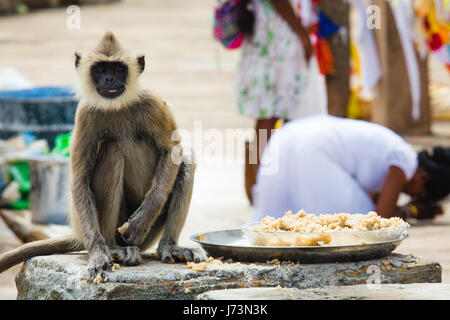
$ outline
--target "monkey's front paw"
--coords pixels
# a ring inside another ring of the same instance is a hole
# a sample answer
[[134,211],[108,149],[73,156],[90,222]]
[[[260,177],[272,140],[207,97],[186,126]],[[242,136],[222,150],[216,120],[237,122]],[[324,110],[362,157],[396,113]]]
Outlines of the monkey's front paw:
[[112,259],[113,257],[114,261],[125,266],[135,266],[141,264],[142,261],[139,248],[134,246],[129,246],[127,247],[115,247],[111,249]]
[[113,260],[105,247],[104,249],[97,249],[89,254],[88,271],[91,279],[96,279],[100,275],[102,279],[106,278],[106,271],[112,271],[113,267]]
[[143,223],[139,217],[135,217],[130,220],[128,226],[125,231],[121,234],[121,236],[125,243],[130,246],[140,247],[140,246],[144,241],[147,234],[147,230],[145,228],[145,223]]
[[175,245],[166,246],[158,251],[159,251],[160,258],[162,262],[171,264],[177,261],[195,262],[197,263],[202,262],[207,260],[207,256],[201,249],[193,248],[185,248]]

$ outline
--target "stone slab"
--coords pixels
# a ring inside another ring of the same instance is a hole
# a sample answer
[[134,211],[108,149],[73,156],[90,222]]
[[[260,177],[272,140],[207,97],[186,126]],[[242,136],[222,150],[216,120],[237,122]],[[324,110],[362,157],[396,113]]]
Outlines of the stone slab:
[[251,288],[209,291],[199,295],[196,299],[201,300],[450,300],[450,283],[421,283],[417,284],[381,284],[377,286],[364,285],[342,286],[334,286],[319,288],[302,289],[294,288]]
[[35,257],[25,262],[16,278],[18,293],[17,299],[188,299],[193,299],[199,294],[212,290],[255,287],[295,287],[301,289],[328,286],[336,286],[372,283],[426,283],[441,282],[442,267],[437,262],[423,261],[416,257],[394,254],[386,258],[366,261],[343,263],[305,264],[224,263],[218,261],[208,264],[206,269],[201,271],[190,270],[183,262],[171,265],[161,263],[156,257],[149,255],[144,257],[145,264],[134,267],[122,267],[114,272],[109,272],[107,282],[96,284],[87,279],[87,253],[74,253],[70,254]]

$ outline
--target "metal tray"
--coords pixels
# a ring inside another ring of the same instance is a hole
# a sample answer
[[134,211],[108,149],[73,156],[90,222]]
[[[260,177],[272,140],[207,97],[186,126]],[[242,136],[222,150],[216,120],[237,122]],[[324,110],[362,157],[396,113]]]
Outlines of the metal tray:
[[241,229],[229,229],[195,234],[191,236],[191,240],[200,244],[209,255],[215,257],[224,257],[224,259],[233,259],[233,261],[252,262],[265,262],[269,260],[277,259],[280,261],[288,261],[304,263],[324,263],[357,261],[374,259],[383,257],[388,255],[398,247],[402,241],[408,237],[407,233],[402,234],[399,239],[367,244],[334,246],[282,247],[252,246],[246,236]]

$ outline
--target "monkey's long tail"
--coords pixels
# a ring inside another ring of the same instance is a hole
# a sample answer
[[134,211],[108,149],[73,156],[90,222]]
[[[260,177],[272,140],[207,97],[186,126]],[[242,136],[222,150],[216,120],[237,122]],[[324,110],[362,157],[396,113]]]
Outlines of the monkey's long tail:
[[0,255],[0,273],[15,265],[20,263],[35,256],[46,255],[57,253],[64,253],[84,250],[84,245],[78,240],[72,236],[61,237],[30,242],[10,251],[4,253]]

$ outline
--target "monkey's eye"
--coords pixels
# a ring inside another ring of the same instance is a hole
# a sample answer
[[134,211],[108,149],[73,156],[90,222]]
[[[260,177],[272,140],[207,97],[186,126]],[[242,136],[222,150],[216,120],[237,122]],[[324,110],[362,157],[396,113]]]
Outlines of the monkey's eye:
[[117,73],[123,73],[125,71],[124,68],[125,67],[119,66],[117,67],[115,67],[114,71]]
[[97,73],[103,73],[105,70],[105,68],[100,66],[96,66],[95,68],[94,66],[94,72]]

